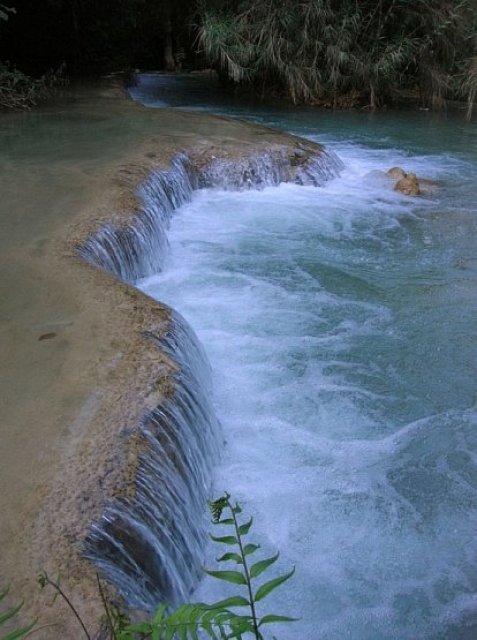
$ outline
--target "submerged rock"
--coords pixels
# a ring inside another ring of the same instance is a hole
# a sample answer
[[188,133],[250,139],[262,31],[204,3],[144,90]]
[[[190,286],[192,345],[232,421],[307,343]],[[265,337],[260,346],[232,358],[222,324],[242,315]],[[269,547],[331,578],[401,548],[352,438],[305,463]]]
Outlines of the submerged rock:
[[397,166],[390,169],[385,174],[394,180],[395,179],[394,190],[406,195],[414,197],[421,195],[432,195],[436,191],[438,184],[437,182],[431,180],[418,177],[413,173],[407,173],[400,167]]
[[390,169],[386,172],[387,175],[394,179],[399,180],[406,177],[406,172],[400,167],[397,166]]
[[417,176],[413,173],[406,174],[397,181],[394,187],[394,190],[409,196],[417,196],[421,194],[421,193]]

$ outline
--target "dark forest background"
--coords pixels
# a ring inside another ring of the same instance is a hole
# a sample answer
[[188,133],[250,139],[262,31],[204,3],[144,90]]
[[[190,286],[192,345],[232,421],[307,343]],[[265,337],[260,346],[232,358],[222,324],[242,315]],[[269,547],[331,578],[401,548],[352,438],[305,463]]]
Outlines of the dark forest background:
[[179,0],[168,2],[164,0],[10,0],[8,6],[15,8],[15,13],[10,13],[7,22],[0,26],[0,60],[9,60],[26,72],[33,74],[43,73],[46,69],[58,67],[62,62],[66,63],[69,74],[73,76],[86,76],[132,68],[164,69],[167,65],[164,57],[167,41],[173,47],[175,55],[180,57],[186,53],[189,64],[194,65],[193,30],[189,23],[195,7],[194,2]]
[[108,72],[135,69],[192,70],[212,66],[225,82],[242,85],[258,95],[279,95],[295,101],[337,107],[366,106],[376,108],[410,99],[436,107],[449,99],[467,101],[470,112],[477,96],[477,0],[96,0],[11,0],[0,4],[0,45],[0,59],[5,73],[20,72],[36,77],[64,63],[68,77],[99,75]]

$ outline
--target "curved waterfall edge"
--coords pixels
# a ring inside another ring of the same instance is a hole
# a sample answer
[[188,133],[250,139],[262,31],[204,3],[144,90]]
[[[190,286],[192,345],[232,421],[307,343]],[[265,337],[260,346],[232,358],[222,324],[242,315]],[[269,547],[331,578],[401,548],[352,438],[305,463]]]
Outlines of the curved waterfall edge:
[[202,348],[189,325],[178,313],[172,312],[167,328],[161,335],[151,332],[144,334],[151,344],[172,357],[178,368],[172,378],[173,394],[163,399],[157,407],[143,416],[135,435],[135,443],[139,448],[133,490],[108,502],[100,518],[92,523],[85,541],[84,556],[95,564],[103,577],[113,584],[130,607],[151,611],[162,601],[175,604],[185,600],[198,581],[205,538],[204,506],[208,496],[211,469],[219,456],[220,428],[212,407],[210,369]]
[[153,170],[148,178],[139,186],[138,195],[144,206],[129,223],[117,225],[113,223],[105,224],[88,237],[79,248],[80,255],[88,262],[113,274],[121,280],[132,284],[140,279],[161,271],[168,248],[167,232],[174,210],[191,201],[193,190],[208,188],[217,188],[228,190],[260,189],[289,182],[304,186],[322,186],[329,180],[338,176],[344,165],[336,154],[316,145],[318,151],[311,153],[307,145],[290,149],[282,145],[272,151],[257,153],[247,157],[230,160],[218,159],[212,156],[210,161],[199,168],[188,155],[179,152],[171,161],[170,168],[165,170]]
[[[172,392],[153,410],[146,413],[137,427],[136,442],[140,443],[135,472],[133,491],[109,500],[100,517],[91,524],[85,540],[84,555],[117,590],[130,607],[151,611],[162,601],[175,604],[185,600],[200,578],[202,553],[205,545],[204,510],[210,486],[213,465],[217,461],[220,445],[220,429],[211,403],[210,368],[203,350],[192,329],[177,312],[172,310],[166,330],[160,334],[148,332],[143,335],[172,360],[177,368],[172,377]],[[201,168],[186,154],[176,154],[167,170],[154,170],[137,191],[143,207],[126,225],[105,224],[87,238],[79,249],[80,255],[88,262],[112,273],[122,281],[133,284],[139,279],[161,271],[168,248],[167,232],[174,210],[190,201],[194,189],[211,188],[238,190],[276,186],[283,182],[319,186],[339,174],[342,164],[338,157],[316,145],[311,153],[309,145],[291,148],[284,146],[231,161],[213,157]]]

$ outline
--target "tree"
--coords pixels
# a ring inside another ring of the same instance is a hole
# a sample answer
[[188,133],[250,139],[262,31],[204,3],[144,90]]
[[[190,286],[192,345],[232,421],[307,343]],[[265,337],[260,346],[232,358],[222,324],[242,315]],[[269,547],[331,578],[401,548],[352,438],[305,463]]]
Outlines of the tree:
[[[477,8],[473,0],[461,0],[457,3],[443,0],[364,0],[358,3],[353,0],[257,0],[243,0],[219,4],[210,0],[201,5],[198,36],[199,45],[211,62],[226,73],[233,82],[279,91],[289,96],[294,102],[309,101],[336,104],[344,99],[366,104],[374,108],[397,97],[402,90],[420,91],[424,100],[435,104],[448,95],[457,96],[462,85],[461,70],[470,45],[475,48],[475,31]],[[473,77],[470,70],[466,78]]]

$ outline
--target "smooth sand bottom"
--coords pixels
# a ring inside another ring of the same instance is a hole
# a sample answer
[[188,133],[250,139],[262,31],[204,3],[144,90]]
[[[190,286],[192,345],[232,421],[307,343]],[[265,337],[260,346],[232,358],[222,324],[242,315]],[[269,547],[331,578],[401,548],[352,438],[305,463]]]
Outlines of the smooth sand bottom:
[[187,151],[198,166],[218,156],[233,160],[275,146],[295,147],[294,138],[258,126],[199,113],[146,109],[129,101],[119,87],[75,87],[56,105],[32,114],[2,116],[0,120],[0,168],[3,182],[0,202],[1,294],[0,301],[1,473],[0,514],[0,587],[10,586],[10,602],[25,601],[23,620],[39,617],[39,626],[46,625],[35,638],[81,638],[79,626],[59,598],[51,608],[52,591],[39,591],[35,576],[45,569],[53,579],[60,575],[62,584],[93,631],[102,612],[93,569],[80,555],[85,531],[106,500],[121,492],[133,490],[137,452],[141,445],[136,436],[141,415],[156,406],[170,387],[175,365],[142,335],[143,330],[161,332],[169,321],[168,309],[84,262],[77,256],[76,247],[89,233],[113,216],[127,225],[139,207],[134,190],[154,166],[165,167],[176,152]]

